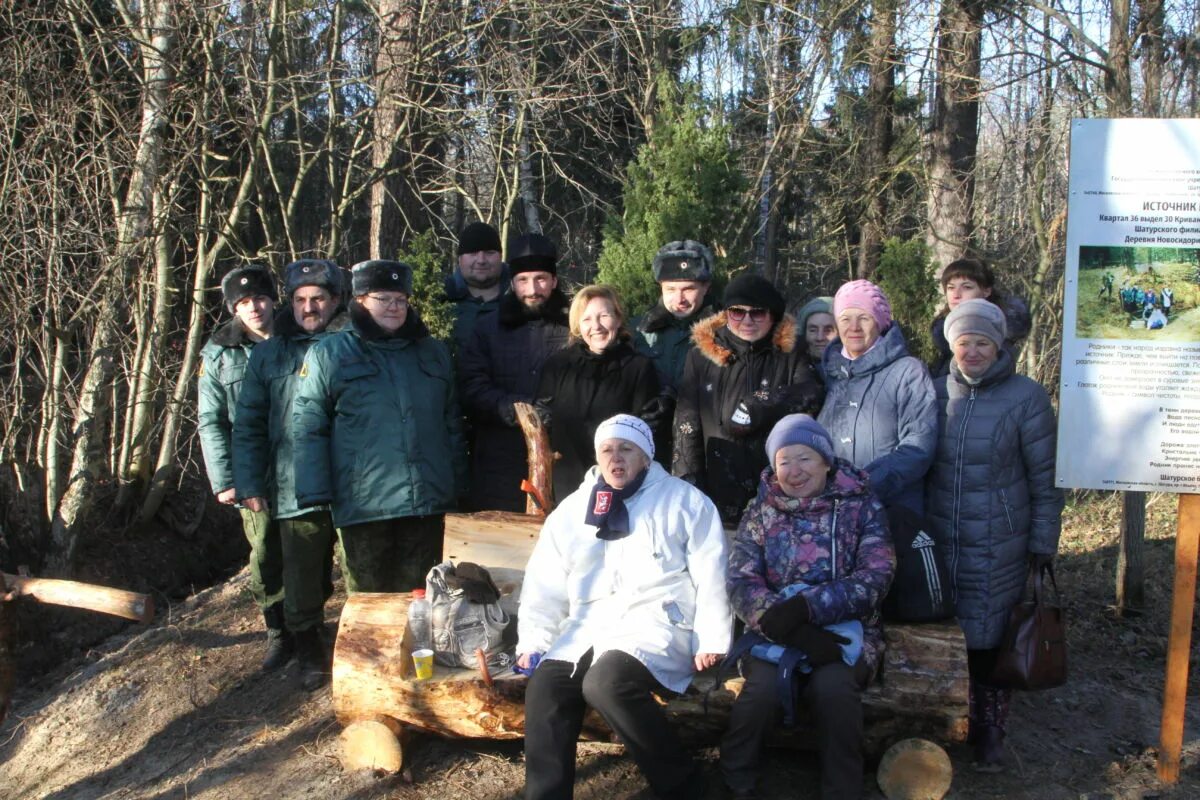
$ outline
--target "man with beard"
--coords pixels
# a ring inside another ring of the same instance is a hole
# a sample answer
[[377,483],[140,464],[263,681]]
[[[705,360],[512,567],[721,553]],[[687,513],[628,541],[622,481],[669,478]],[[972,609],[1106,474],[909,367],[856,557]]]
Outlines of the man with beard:
[[459,236],[457,268],[444,281],[445,298],[455,304],[455,320],[452,335],[456,353],[461,353],[465,349],[480,318],[495,312],[505,291],[509,273],[501,258],[501,246],[499,234],[491,225],[480,221],[472,223],[463,229]]
[[[237,503],[232,436],[239,397],[250,354],[257,344],[270,339],[273,323],[273,307],[277,298],[274,277],[266,267],[252,264],[229,271],[221,282],[223,298],[234,318],[218,327],[202,350],[198,386],[198,430],[207,473],[213,491],[219,503],[231,505]],[[273,535],[268,514],[242,506],[240,510],[245,534],[250,545],[250,591],[267,620],[268,650],[263,669],[273,669],[286,663],[287,658],[279,655],[278,642],[282,627],[273,623],[273,611],[283,599],[282,558],[277,534]]]
[[306,353],[318,340],[345,326],[346,314],[337,315],[343,296],[343,272],[333,261],[306,259],[290,263],[285,270],[285,296],[289,306],[280,310],[274,322],[275,336],[252,352],[245,374],[233,432],[235,482],[239,498],[249,510],[270,514],[272,534],[282,548],[283,599],[264,610],[270,641],[264,671],[284,666],[295,649],[299,656],[302,688],[310,692],[322,685],[328,671],[321,632],[325,602],[332,593],[332,555],[335,532],[328,506],[300,509],[296,498],[293,452],[292,404]]
[[517,423],[514,402],[532,403],[538,388],[542,366],[549,355],[566,345],[568,337],[568,300],[558,287],[557,270],[557,249],[549,239],[536,233],[513,239],[508,250],[512,290],[500,298],[498,312],[481,319],[459,360],[462,403],[474,430],[474,447],[471,456],[471,493],[466,502],[473,510],[496,510],[523,511],[526,503],[519,485],[528,472],[525,442]]
[[662,389],[661,395],[639,414],[655,431],[655,446],[660,463],[669,468],[672,449],[672,419],[679,385],[688,353],[694,346],[690,331],[696,322],[717,312],[720,307],[708,293],[713,275],[714,257],[710,249],[696,240],[672,241],[660,248],[653,261],[652,268],[655,281],[660,284],[661,300],[635,323],[634,345],[637,351],[647,356],[654,362]]

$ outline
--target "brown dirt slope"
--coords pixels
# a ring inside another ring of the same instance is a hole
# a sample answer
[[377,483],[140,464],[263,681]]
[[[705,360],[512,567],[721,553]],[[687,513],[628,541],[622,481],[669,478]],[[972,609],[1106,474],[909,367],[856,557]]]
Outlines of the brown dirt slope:
[[[130,628],[51,675],[21,677],[23,686],[0,732],[0,798],[79,800],[101,798],[424,798],[434,800],[518,798],[523,774],[520,743],[456,742],[421,738],[408,748],[405,774],[386,777],[342,771],[328,688],[309,698],[296,690],[295,665],[271,677],[255,672],[263,642],[244,573],[169,610],[147,631]],[[1173,547],[1174,497],[1154,496],[1145,562],[1149,579],[1145,613],[1120,620],[1111,612],[1115,522],[1119,507],[1114,496],[1092,497],[1069,507],[1059,573],[1070,606],[1072,682],[1060,690],[1019,696],[1014,704],[1009,769],[999,776],[974,773],[965,747],[950,748],[956,773],[951,798],[1200,798],[1200,711],[1191,693],[1182,782],[1177,787],[1161,787],[1153,772],[1157,745]],[[577,797],[610,800],[651,797],[632,762],[614,745],[582,745]],[[818,798],[820,781],[814,756],[775,751],[768,756],[765,798]],[[867,797],[880,797],[870,773],[863,778]],[[331,631],[340,605],[334,602],[328,612]],[[711,768],[716,752],[702,753]]]

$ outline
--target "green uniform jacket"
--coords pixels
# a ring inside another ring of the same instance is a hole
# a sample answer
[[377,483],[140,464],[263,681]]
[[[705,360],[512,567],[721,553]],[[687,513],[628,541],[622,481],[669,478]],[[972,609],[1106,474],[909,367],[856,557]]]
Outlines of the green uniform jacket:
[[658,373],[660,385],[674,394],[681,380],[688,352],[693,348],[692,328],[695,323],[716,313],[719,309],[714,299],[706,295],[701,307],[693,314],[681,321],[665,309],[661,300],[642,317],[634,321],[634,346],[637,352],[647,356],[652,360]]
[[219,327],[201,351],[201,365],[198,384],[198,428],[206,470],[214,495],[235,486],[232,459],[232,433],[239,394],[250,353],[254,345],[237,320],[230,320]]
[[239,498],[261,497],[269,499],[272,516],[277,519],[288,519],[309,512],[297,505],[293,462],[292,407],[300,371],[307,353],[316,342],[344,327],[349,320],[345,313],[337,315],[323,332],[309,333],[296,324],[291,307],[285,307],[275,318],[275,336],[255,347],[250,356],[238,402],[233,432],[233,472]]
[[449,353],[445,345],[430,336],[412,308],[398,338],[379,338],[354,314],[351,329],[324,338],[310,350],[301,371],[293,408],[294,457],[296,498],[301,509],[329,502],[335,525],[341,527],[386,519],[442,513],[453,510],[466,481],[466,462],[461,419]]

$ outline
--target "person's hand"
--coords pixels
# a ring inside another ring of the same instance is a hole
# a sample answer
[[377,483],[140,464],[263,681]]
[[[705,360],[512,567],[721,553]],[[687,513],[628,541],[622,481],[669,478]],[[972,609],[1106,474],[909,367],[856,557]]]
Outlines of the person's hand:
[[795,627],[810,620],[811,616],[807,601],[801,593],[789,598],[775,603],[762,614],[759,620],[759,628],[763,634],[773,641],[782,642]]
[[532,665],[532,660],[536,653],[524,653],[519,656],[516,663],[524,669],[529,669]]
[[266,500],[261,497],[251,497],[243,499],[242,503],[246,508],[253,512],[264,512],[268,510],[268,505]]
[[532,652],[520,654],[513,666],[513,671],[530,678],[539,664],[543,654],[539,652]]
[[1033,571],[1039,573],[1046,567],[1052,565],[1054,556],[1053,554],[1033,553],[1029,553],[1028,559],[1030,568]]
[[806,654],[809,664],[815,668],[839,661],[842,657],[841,645],[850,644],[850,640],[816,625],[812,623],[804,623],[797,626],[787,637],[783,643],[801,650]]
[[507,426],[512,427],[517,427],[518,423],[514,402],[508,400],[503,400],[498,403],[497,411],[498,415],[503,423]]
[[643,406],[639,413],[640,418],[653,429],[657,429],[672,418],[676,404],[675,398],[665,394],[660,394],[653,398]]
[[222,504],[232,505],[236,503],[236,488],[232,487],[217,493],[216,497],[217,501]]
[[718,664],[724,658],[724,654],[716,653],[699,653],[694,656],[694,666],[696,671],[700,672]]

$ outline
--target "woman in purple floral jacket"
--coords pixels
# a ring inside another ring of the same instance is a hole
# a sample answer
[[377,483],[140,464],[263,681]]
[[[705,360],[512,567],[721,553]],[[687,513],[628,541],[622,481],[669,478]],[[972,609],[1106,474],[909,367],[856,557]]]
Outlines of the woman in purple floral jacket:
[[[884,647],[879,612],[895,571],[895,556],[884,508],[869,490],[867,474],[835,456],[829,433],[808,415],[794,414],[783,418],[772,430],[765,446],[770,463],[762,475],[757,498],[747,507],[732,545],[726,583],[734,610],[750,629],[779,644],[804,651],[810,672],[802,676],[795,695],[812,711],[820,744],[823,798],[858,798],[862,791],[862,691],[878,668]],[[745,684],[732,709],[730,726],[721,744],[721,772],[734,798],[755,798],[759,759],[765,736],[782,712],[775,665],[750,656],[741,663]],[[824,626],[858,620],[862,627],[862,654],[851,664],[842,645],[850,642]]]

